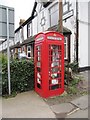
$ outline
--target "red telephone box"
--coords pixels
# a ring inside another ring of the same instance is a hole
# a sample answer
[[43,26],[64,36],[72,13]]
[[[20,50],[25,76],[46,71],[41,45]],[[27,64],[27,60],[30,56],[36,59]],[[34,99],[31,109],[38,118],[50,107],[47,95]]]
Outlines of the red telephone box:
[[35,40],[34,55],[35,71],[35,91],[41,96],[45,98],[62,94],[64,91],[64,36],[61,34],[56,32],[48,31],[49,32],[40,33],[36,35]]

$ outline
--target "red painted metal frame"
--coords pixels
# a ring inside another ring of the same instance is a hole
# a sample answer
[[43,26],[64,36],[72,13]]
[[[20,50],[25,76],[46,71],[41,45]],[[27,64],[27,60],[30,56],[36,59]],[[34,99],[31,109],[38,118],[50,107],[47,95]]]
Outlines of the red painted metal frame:
[[[53,96],[59,95],[63,93],[64,91],[64,36],[61,34],[56,32],[50,31],[49,31],[45,33],[40,33],[36,35],[35,40],[34,52],[34,56],[35,72],[35,91],[42,97],[47,98]],[[61,59],[59,60],[59,64],[61,60],[61,69],[60,67],[61,71],[61,88],[56,89],[52,90],[49,89],[49,85],[50,87],[49,82],[49,45],[54,45],[61,46],[62,50],[61,48]],[[40,61],[41,66],[38,68],[42,70],[39,73],[37,70],[37,52],[41,54],[40,57],[41,60]],[[47,36],[52,36],[61,38],[63,40],[51,40],[47,39]],[[40,82],[38,85],[37,80],[37,73],[42,76],[40,77],[41,81],[38,82]],[[37,48],[39,45],[41,48],[40,50],[42,51],[38,51]]]

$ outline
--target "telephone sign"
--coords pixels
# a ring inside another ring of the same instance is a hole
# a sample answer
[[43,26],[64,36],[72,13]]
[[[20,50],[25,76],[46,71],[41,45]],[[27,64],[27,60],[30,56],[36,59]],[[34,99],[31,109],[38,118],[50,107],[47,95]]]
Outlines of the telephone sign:
[[34,55],[35,71],[35,91],[41,96],[45,98],[62,94],[64,91],[64,36],[62,34],[55,32],[50,31],[43,33],[38,33],[40,34],[36,35],[35,40]]
[[61,40],[63,39],[59,37],[49,36],[46,38],[49,40]]

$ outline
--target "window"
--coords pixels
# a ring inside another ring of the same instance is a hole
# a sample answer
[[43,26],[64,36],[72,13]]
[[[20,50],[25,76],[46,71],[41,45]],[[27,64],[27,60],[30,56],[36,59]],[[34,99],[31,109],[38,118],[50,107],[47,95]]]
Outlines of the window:
[[25,50],[24,45],[22,48],[22,52],[26,51]]
[[53,26],[58,24],[59,16],[59,12],[58,8],[59,10],[58,4],[59,3],[56,4],[49,9],[50,21],[50,26]]
[[68,50],[67,43],[68,37],[64,37],[64,58],[67,59],[68,59]]
[[22,26],[21,33],[21,37],[23,43],[24,40],[24,28]]
[[32,23],[28,24],[27,28],[28,30],[28,34],[27,32],[28,37],[32,36],[32,24],[30,24]]
[[21,48],[18,48],[18,53],[21,53]]
[[27,57],[30,58],[31,58],[31,46],[27,46]]

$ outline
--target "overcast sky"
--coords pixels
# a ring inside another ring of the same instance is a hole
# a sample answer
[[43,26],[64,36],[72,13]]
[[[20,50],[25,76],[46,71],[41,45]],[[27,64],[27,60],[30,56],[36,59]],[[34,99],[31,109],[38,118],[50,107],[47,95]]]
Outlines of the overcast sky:
[[19,27],[19,20],[21,19],[25,19],[25,20],[29,18],[31,15],[32,10],[34,5],[34,1],[36,0],[0,0],[0,4],[3,5],[11,7],[14,7],[15,11],[15,29]]

